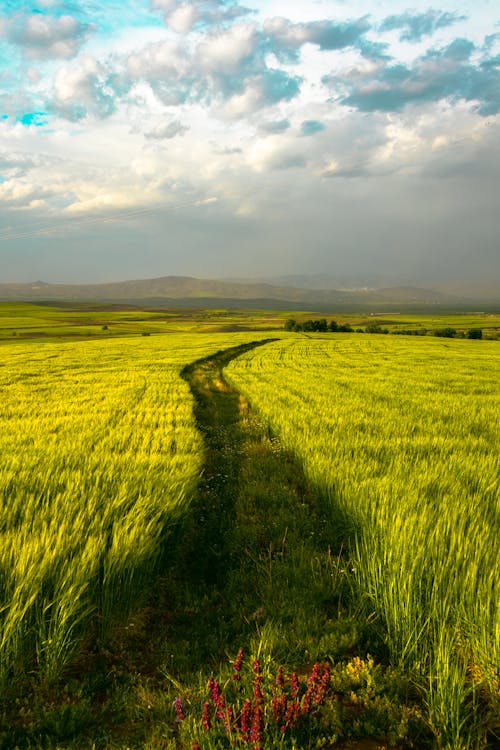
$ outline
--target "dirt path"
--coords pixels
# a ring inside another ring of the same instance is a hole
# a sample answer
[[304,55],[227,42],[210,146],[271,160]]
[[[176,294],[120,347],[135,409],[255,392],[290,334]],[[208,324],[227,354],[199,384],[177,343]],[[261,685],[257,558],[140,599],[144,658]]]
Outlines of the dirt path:
[[[318,586],[322,585],[329,559],[326,525],[316,498],[304,475],[302,468],[291,452],[286,450],[250,408],[245,398],[225,382],[222,369],[230,360],[248,350],[266,343],[261,341],[230,349],[188,366],[181,374],[189,384],[194,397],[197,426],[204,437],[206,449],[204,471],[183,537],[181,553],[183,571],[190,582],[191,602],[196,590],[199,601],[210,601],[213,608],[214,626],[205,621],[204,633],[211,645],[211,657],[223,654],[270,622],[279,630],[281,619],[290,623],[296,611],[302,618],[309,598],[312,608],[316,607],[310,579],[304,580],[304,568],[310,572],[310,561],[318,559]],[[296,633],[297,644],[287,643],[290,652],[304,648],[303,635]],[[331,600],[326,606],[324,616],[338,605],[330,588]],[[316,612],[311,620],[311,638],[318,616]],[[214,653],[214,633],[218,634],[219,644]]]

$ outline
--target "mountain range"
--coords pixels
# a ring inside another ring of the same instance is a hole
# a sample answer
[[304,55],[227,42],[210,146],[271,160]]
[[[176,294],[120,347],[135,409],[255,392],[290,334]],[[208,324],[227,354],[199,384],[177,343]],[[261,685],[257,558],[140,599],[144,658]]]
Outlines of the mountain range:
[[282,277],[286,284],[271,283],[267,281],[202,279],[183,276],[165,276],[157,278],[94,284],[53,284],[41,281],[29,283],[0,283],[0,300],[72,302],[98,302],[201,307],[250,307],[254,308],[323,310],[328,309],[362,309],[373,308],[393,310],[399,306],[406,309],[420,307],[461,308],[478,309],[500,307],[500,295],[492,289],[482,293],[454,294],[438,290],[411,286],[335,288],[328,287],[320,288],[318,277],[309,277],[311,287],[307,288],[308,277]]

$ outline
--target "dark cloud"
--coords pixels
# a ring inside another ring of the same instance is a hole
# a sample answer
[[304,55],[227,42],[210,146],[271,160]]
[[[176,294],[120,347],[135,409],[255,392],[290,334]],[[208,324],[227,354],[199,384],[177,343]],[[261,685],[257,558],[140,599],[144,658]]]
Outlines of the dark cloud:
[[333,89],[348,90],[348,95],[341,98],[341,103],[365,112],[381,111],[385,112],[400,111],[409,104],[433,102],[448,100],[452,102],[463,100],[475,103],[475,109],[482,115],[491,115],[500,111],[500,70],[493,57],[477,63],[471,61],[471,55],[476,49],[473,43],[465,39],[457,39],[445,48],[431,51],[420,57],[410,66],[399,64],[389,64],[384,67],[379,66],[375,72],[352,71],[349,75],[341,77],[333,75],[324,77],[323,82]]
[[371,26],[366,16],[354,21],[345,22],[323,21],[312,22],[307,24],[309,35],[308,41],[319,46],[321,50],[336,50],[351,46],[356,46],[363,34],[367,32]]
[[288,63],[298,62],[301,47],[308,43],[316,45],[322,50],[336,50],[366,44],[362,37],[371,27],[367,17],[364,17],[350,21],[341,22],[330,20],[323,20],[304,23],[294,23],[284,17],[276,17],[266,21],[263,28],[265,43],[270,51],[274,53],[281,62]]
[[459,15],[455,13],[436,11],[431,9],[424,13],[416,13],[406,12],[402,14],[388,16],[379,27],[379,31],[385,31],[400,30],[399,37],[401,41],[420,42],[424,36],[432,36],[438,29],[446,27],[463,20],[466,20],[466,16]]

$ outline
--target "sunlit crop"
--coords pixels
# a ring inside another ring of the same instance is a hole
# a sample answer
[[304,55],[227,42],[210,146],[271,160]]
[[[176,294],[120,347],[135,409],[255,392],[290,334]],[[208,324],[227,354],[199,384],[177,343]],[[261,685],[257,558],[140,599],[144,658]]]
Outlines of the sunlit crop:
[[193,495],[203,463],[202,441],[195,427],[190,390],[178,374],[185,363],[252,337],[248,334],[226,336],[218,334],[53,344],[20,344],[1,347],[0,376],[2,399],[0,417],[0,678],[4,679],[34,670],[50,678],[58,675],[89,628],[100,635],[140,604],[158,562],[168,549],[169,532]]
[[431,725],[441,746],[460,748],[466,727],[472,724],[479,704],[498,705],[498,679],[500,660],[500,559],[497,551],[500,532],[499,462],[500,428],[500,348],[497,342],[449,341],[346,335],[315,337],[294,336],[248,353],[232,362],[226,370],[233,385],[242,390],[284,442],[302,458],[309,477],[329,500],[330,506],[351,528],[351,552],[359,586],[358,596],[367,614],[383,623],[391,659],[419,676],[419,682],[425,693]]

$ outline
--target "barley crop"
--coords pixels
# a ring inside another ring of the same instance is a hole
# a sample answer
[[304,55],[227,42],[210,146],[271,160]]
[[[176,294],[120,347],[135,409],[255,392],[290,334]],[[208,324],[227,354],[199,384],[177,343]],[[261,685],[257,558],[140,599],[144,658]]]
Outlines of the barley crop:
[[55,679],[72,657],[81,639],[92,630],[98,635],[108,632],[115,622],[122,622],[144,599],[153,574],[168,545],[170,531],[187,506],[195,490],[203,462],[203,445],[194,423],[191,393],[178,373],[188,362],[252,337],[248,335],[182,335],[73,343],[4,345],[0,350],[0,667],[0,683],[31,672]]
[[367,616],[383,621],[391,660],[416,675],[428,707],[429,722],[440,747],[481,747],[484,737],[480,716],[499,709],[500,633],[500,498],[499,494],[500,396],[500,348],[497,342],[453,341],[383,337],[344,336],[293,336],[248,353],[229,364],[226,371],[231,382],[245,394],[287,446],[302,458],[308,476],[329,500],[330,507],[350,520],[352,561],[356,571],[357,593]]

